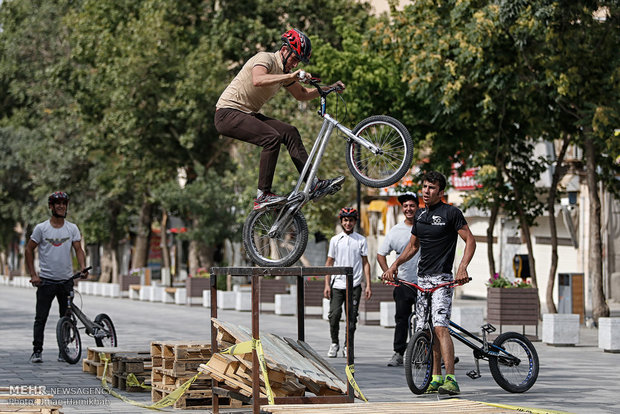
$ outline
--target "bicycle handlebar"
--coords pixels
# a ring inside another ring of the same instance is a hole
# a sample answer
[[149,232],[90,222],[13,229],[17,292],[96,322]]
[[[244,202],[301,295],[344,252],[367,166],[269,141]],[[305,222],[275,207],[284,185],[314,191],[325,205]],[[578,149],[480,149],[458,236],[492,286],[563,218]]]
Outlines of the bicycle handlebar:
[[343,90],[342,88],[337,86],[328,88],[324,90],[320,84],[320,78],[314,77],[307,79],[305,71],[300,71],[299,76],[299,81],[303,83],[307,83],[315,87],[319,93],[320,97],[325,97],[333,92],[338,92]]
[[88,271],[88,270],[92,269],[92,266],[88,266],[81,271],[74,274],[71,278],[72,279],[77,279],[81,277],[83,273]]
[[406,281],[401,279],[398,279],[395,275],[394,282],[385,282],[387,284],[395,286],[404,285],[415,288],[421,292],[426,293],[431,293],[443,287],[453,287],[460,286],[472,280],[470,276],[466,282],[459,282],[455,280],[448,282],[440,284],[432,288],[423,288],[415,283]]

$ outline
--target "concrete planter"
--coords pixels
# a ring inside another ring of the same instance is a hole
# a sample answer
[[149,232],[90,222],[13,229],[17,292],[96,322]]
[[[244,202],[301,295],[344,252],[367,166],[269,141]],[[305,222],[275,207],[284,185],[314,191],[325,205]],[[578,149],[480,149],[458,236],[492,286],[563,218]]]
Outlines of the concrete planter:
[[380,302],[380,326],[390,328],[395,326],[395,321],[394,319],[396,304],[393,300],[389,302]]
[[[238,290],[234,292],[235,294],[235,310],[240,311],[251,311],[252,303],[252,296],[251,291],[242,290]],[[205,291],[206,293],[210,293],[210,291]]]
[[177,288],[175,292],[174,293],[174,303],[178,305],[185,305],[186,303],[187,297],[186,288]]
[[202,306],[205,307],[210,308],[211,306],[211,294],[210,290],[205,290],[203,291],[202,302]]
[[225,309],[231,310],[235,309],[236,300],[235,295],[236,297],[236,292],[230,291],[217,291],[217,308],[220,309],[227,310]]
[[471,333],[481,333],[481,327],[484,323],[484,319],[483,314],[485,310],[481,307],[461,307],[455,306],[452,310],[451,320],[455,323]]
[[543,314],[542,333],[542,342],[555,346],[575,346],[579,341],[579,325],[580,315],[576,314]]
[[296,313],[297,299],[297,295],[285,294],[275,294],[275,314],[280,315],[295,315]]
[[599,318],[599,324],[598,347],[604,350],[605,352],[620,353],[620,318]]

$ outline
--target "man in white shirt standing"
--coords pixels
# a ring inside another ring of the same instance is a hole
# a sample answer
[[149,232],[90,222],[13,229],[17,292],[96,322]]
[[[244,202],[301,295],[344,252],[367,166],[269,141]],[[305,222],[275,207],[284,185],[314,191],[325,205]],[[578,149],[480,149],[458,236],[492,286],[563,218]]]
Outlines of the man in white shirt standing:
[[[353,342],[362,290],[362,277],[365,282],[365,297],[367,301],[372,295],[370,284],[370,265],[367,258],[368,250],[366,238],[354,231],[358,218],[357,209],[345,207],[340,210],[339,217],[343,231],[331,238],[329,248],[328,255],[325,266],[353,267],[353,320],[347,336],[348,340]],[[346,297],[346,275],[326,275],[325,280],[324,297],[330,299],[330,309],[329,313],[330,333],[332,343],[327,354],[331,358],[336,357],[339,349],[339,324],[342,314],[342,310]],[[343,356],[346,357],[346,347],[347,341],[345,338]]]
[[[67,309],[67,298],[73,287],[73,267],[71,249],[75,249],[76,257],[84,279],[89,274],[85,269],[85,255],[80,243],[81,237],[78,227],[74,224],[65,220],[67,213],[69,197],[65,192],[58,191],[51,194],[48,198],[48,205],[51,210],[52,215],[50,219],[36,225],[25,249],[25,260],[27,268],[31,277],[30,282],[37,288],[36,299],[36,312],[34,326],[33,354],[29,360],[34,363],[41,363],[44,337],[44,329],[54,297],[58,300],[60,317],[65,316]],[[36,272],[34,264],[34,250],[39,247],[39,273]],[[65,360],[59,356],[59,361]]]
[[[394,250],[399,256],[407,245],[410,239],[414,218],[418,208],[418,196],[412,192],[408,192],[399,196],[398,200],[402,206],[405,220],[391,228],[387,234],[377,253],[377,260],[384,273],[388,268],[386,257]],[[387,366],[403,366],[403,355],[407,347],[409,318],[412,313],[416,300],[416,292],[404,285],[394,287],[393,297],[396,304],[394,340],[393,345],[394,353]],[[420,255],[419,251],[412,259],[402,264],[398,269],[398,277],[409,282],[417,283],[417,270]]]

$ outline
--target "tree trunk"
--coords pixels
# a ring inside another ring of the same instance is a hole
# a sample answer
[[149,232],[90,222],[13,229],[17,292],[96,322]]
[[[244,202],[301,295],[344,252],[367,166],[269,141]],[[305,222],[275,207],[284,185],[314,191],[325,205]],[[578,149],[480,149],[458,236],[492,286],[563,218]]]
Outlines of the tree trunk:
[[198,243],[198,253],[200,266],[208,270],[214,265],[214,259],[213,259],[215,251],[216,250],[214,246],[207,246],[202,243]]
[[111,282],[114,283],[119,283],[118,270],[118,266],[116,250],[117,250],[117,245],[115,240],[110,240],[103,244],[103,253],[101,257],[101,274],[98,282],[107,283]]
[[173,279],[171,273],[171,265],[170,250],[168,244],[167,229],[168,215],[166,209],[162,209],[161,230],[161,243],[163,268],[162,271],[166,268],[170,276],[170,287],[173,283]]
[[196,240],[191,240],[189,244],[188,261],[188,275],[196,275],[199,264],[198,244]]
[[557,251],[558,247],[557,229],[555,215],[555,205],[557,193],[557,189],[560,179],[564,176],[566,169],[563,163],[568,146],[570,137],[566,136],[563,140],[561,149],[557,159],[551,185],[549,189],[547,201],[551,238],[551,263],[546,291],[546,301],[548,313],[557,313],[557,309],[554,302],[553,296],[553,292],[558,262],[558,255]]
[[598,182],[596,174],[596,152],[593,139],[587,132],[584,137],[584,149],[586,160],[586,178],[588,189],[590,211],[589,218],[589,262],[588,267],[589,275],[592,285],[592,305],[593,317],[597,324],[600,317],[607,317],[611,314],[606,301],[603,288],[602,259],[601,218],[601,205],[598,192]]
[[486,238],[487,242],[487,254],[489,265],[490,278],[493,278],[496,272],[494,256],[493,251],[493,239],[494,227],[496,223],[498,214],[499,214],[500,205],[499,201],[496,201],[491,210],[491,214],[489,218],[489,224],[487,230]]
[[153,205],[149,201],[144,201],[141,207],[139,217],[138,229],[136,237],[135,247],[132,258],[132,268],[134,269],[143,268],[147,266],[149,247],[149,238],[151,230],[152,216],[151,218]]

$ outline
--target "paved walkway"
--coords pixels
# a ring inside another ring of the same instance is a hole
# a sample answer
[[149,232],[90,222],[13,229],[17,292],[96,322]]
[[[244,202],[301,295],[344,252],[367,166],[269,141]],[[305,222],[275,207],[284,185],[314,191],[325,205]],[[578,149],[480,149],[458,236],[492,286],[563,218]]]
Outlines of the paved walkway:
[[[468,400],[574,413],[620,413],[620,354],[605,353],[597,347],[597,330],[582,328],[578,347],[552,347],[539,342],[535,343],[539,356],[541,368],[538,380],[532,389],[523,394],[509,394],[494,383],[487,364],[481,363],[482,378],[473,381],[464,374],[475,367],[471,350],[456,342],[456,353],[461,360],[456,367],[456,373],[462,392],[461,397]],[[32,364],[27,361],[31,353],[32,327],[34,317],[35,289],[0,286],[0,387],[20,385],[45,385],[47,389],[56,388],[55,397],[65,413],[144,413],[150,410],[129,405],[111,396],[101,394],[100,381],[90,374],[83,373],[80,364],[70,365],[56,361],[57,351],[55,332],[57,306],[53,305],[52,312],[45,331],[44,364]],[[209,341],[209,309],[197,306],[193,307],[90,296],[83,296],[83,310],[91,317],[102,312],[109,314],[116,326],[120,345],[148,349],[151,340],[192,340]],[[356,350],[355,373],[359,386],[371,402],[421,401],[428,402],[437,400],[439,396],[415,396],[408,389],[402,368],[394,368],[385,366],[391,355],[392,329],[360,325],[356,334]],[[306,341],[321,354],[326,352],[330,342],[327,321],[309,318],[306,322]],[[260,320],[261,330],[291,337],[296,336],[296,318],[263,313]],[[232,323],[251,327],[250,312],[220,311],[219,317]],[[150,393],[122,393],[128,397],[142,403],[150,404]],[[486,306],[484,301],[459,301],[454,305],[475,306]],[[330,360],[339,371],[344,372],[344,358]],[[94,346],[94,339],[86,337],[83,341],[84,347]]]

